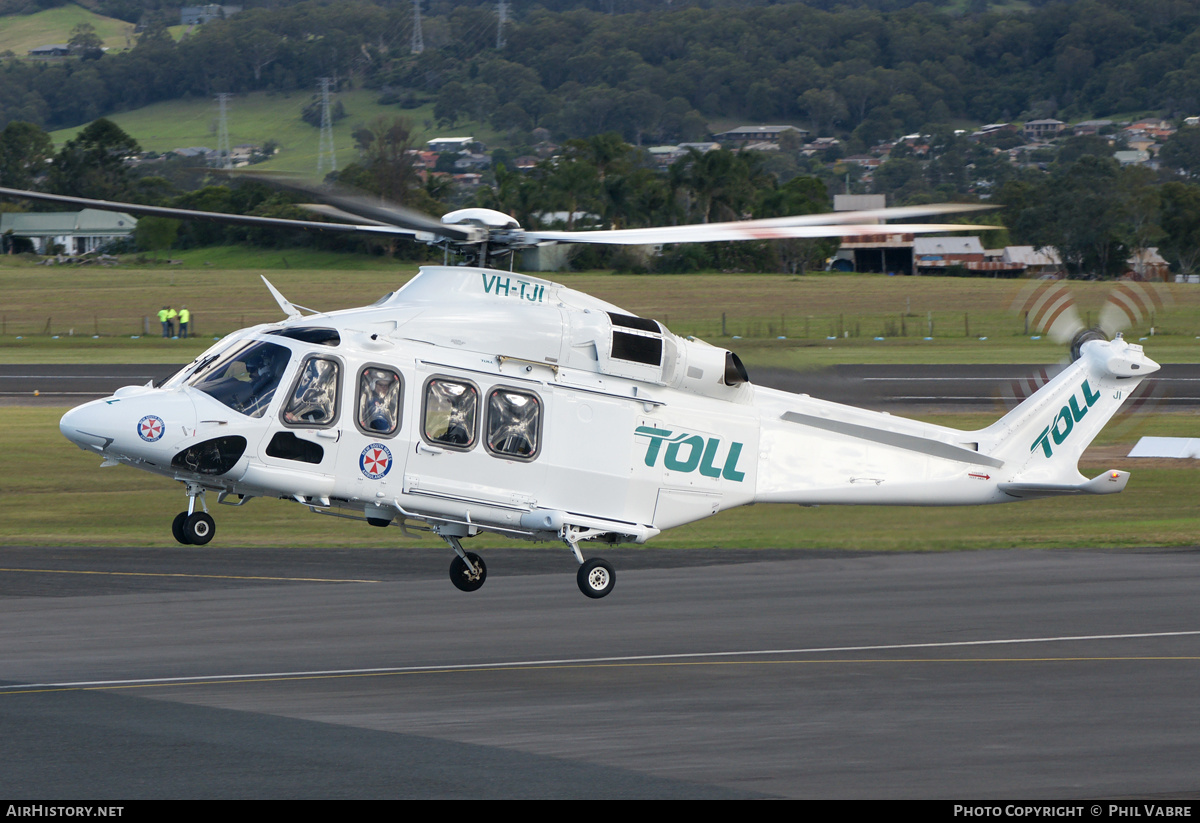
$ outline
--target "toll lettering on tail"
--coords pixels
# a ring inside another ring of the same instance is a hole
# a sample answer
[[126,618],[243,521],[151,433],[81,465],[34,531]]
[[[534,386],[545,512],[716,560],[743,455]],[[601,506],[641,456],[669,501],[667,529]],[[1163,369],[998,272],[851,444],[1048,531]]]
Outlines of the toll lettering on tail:
[[1046,426],[1030,448],[1031,453],[1040,445],[1046,458],[1052,457],[1053,452],[1050,442],[1051,438],[1055,445],[1061,445],[1071,433],[1075,423],[1080,422],[1090,409],[1101,396],[1092,390],[1086,378],[1080,387],[1083,400],[1080,402],[1075,394],[1071,395],[1067,404],[1062,407],[1050,425]]

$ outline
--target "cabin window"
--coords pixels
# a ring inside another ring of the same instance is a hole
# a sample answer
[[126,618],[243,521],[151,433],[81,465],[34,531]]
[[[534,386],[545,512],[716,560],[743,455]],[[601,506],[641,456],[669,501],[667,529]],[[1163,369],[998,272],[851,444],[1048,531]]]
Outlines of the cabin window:
[[475,445],[478,411],[478,390],[472,383],[444,378],[431,378],[426,385],[423,421],[423,432],[426,439],[432,443],[456,449],[467,450]]
[[485,443],[488,451],[498,457],[523,460],[533,460],[537,455],[540,443],[541,405],[539,397],[531,393],[504,388],[496,388],[488,395],[486,436]]
[[292,327],[280,329],[269,330],[265,333],[305,342],[328,346],[340,346],[340,336],[337,330],[333,329],[317,327]]
[[400,427],[401,415],[402,380],[398,373],[390,369],[374,366],[367,366],[359,373],[356,423],[359,430],[366,434],[386,437],[394,435]]
[[304,362],[282,415],[283,423],[294,426],[326,427],[333,424],[337,416],[338,389],[340,366],[336,360],[322,357],[310,357]]
[[188,381],[188,385],[204,392],[233,410],[253,418],[261,418],[267,410],[292,355],[288,348],[273,343],[247,341],[224,352],[209,364],[202,364]]

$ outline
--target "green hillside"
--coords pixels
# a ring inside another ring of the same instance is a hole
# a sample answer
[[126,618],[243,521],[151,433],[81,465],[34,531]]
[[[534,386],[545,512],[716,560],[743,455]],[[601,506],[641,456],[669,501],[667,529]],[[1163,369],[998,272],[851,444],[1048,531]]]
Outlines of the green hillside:
[[[309,94],[298,92],[276,94],[257,92],[233,97],[228,104],[228,125],[232,146],[246,143],[260,145],[270,140],[280,145],[279,154],[271,161],[254,167],[260,170],[316,175],[319,130],[301,120],[301,111],[311,98]],[[217,147],[217,105],[215,100],[172,100],[113,115],[109,118],[137,140],[144,150],[159,152],[190,146]],[[470,135],[489,143],[494,139],[495,131],[489,126],[475,123],[461,124],[453,130],[439,129],[434,125],[431,105],[409,110],[377,103],[378,91],[360,89],[340,93],[335,97],[344,107],[348,116],[334,124],[335,149],[339,167],[349,164],[357,157],[352,133],[358,125],[368,123],[378,117],[405,117],[413,127],[418,148],[424,148],[424,141],[434,137]],[[57,146],[74,137],[84,126],[60,130],[51,134]]]
[[118,19],[102,16],[77,5],[72,4],[39,12],[35,14],[6,16],[0,22],[0,53],[10,51],[19,57],[25,56],[30,49],[46,45],[67,43],[75,26],[81,23],[90,23],[109,49],[127,49],[126,35],[132,38],[133,25]]

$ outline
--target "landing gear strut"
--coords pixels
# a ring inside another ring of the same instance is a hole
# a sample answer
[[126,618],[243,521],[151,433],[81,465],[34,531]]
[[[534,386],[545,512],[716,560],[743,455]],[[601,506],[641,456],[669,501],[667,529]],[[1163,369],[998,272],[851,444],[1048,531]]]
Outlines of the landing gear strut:
[[[215,522],[208,512],[204,497],[204,488],[188,482],[187,491],[189,501],[187,510],[179,513],[172,522],[172,534],[179,543],[186,545],[204,545],[210,542],[215,534]],[[196,511],[196,501],[199,497],[203,511]]]
[[486,565],[481,557],[476,553],[464,551],[458,535],[443,534],[439,535],[450,545],[457,555],[450,565],[449,575],[453,585],[461,591],[470,592],[478,590],[485,583],[487,572]]

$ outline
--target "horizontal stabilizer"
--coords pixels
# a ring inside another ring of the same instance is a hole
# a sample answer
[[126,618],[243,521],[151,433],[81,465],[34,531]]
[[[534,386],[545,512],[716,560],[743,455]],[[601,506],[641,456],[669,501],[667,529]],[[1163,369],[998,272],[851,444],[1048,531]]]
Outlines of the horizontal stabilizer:
[[1090,480],[1077,484],[1027,483],[1014,482],[997,484],[1000,490],[1013,497],[1023,499],[1033,499],[1066,495],[1091,494],[1111,494],[1120,492],[1126,487],[1129,477],[1129,472],[1117,470],[1110,470]]
[[1128,457],[1146,458],[1189,458],[1200,459],[1200,438],[1166,437],[1157,437],[1143,436],[1129,453]]

